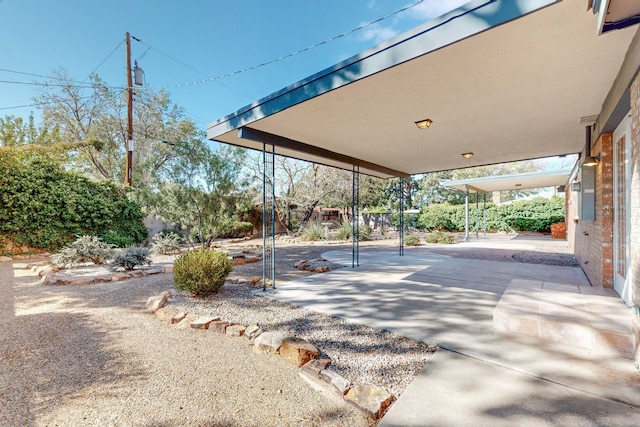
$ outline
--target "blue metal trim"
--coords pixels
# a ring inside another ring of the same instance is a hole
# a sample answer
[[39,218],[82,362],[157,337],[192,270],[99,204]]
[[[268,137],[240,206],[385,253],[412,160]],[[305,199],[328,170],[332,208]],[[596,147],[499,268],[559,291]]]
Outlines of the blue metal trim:
[[603,34],[610,31],[622,29],[636,24],[640,23],[640,15],[635,15],[618,21],[612,22],[605,22],[602,29]]
[[278,91],[233,113],[214,122],[208,126],[208,138],[211,139],[276,113],[313,98],[426,54],[516,19],[562,0],[474,0],[461,7],[441,17],[437,18],[403,34]]

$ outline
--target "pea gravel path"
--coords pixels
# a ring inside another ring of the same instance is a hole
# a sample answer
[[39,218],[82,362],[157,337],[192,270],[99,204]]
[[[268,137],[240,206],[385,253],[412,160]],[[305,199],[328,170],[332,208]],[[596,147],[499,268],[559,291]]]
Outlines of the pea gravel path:
[[365,426],[369,424],[363,416],[341,400],[315,391],[300,379],[296,369],[277,356],[254,354],[243,338],[227,337],[205,331],[181,330],[163,323],[141,309],[148,296],[171,287],[171,274],[163,274],[115,283],[80,286],[44,286],[36,282],[33,273],[0,262],[0,344],[0,426],[301,426],[309,425],[338,426]]

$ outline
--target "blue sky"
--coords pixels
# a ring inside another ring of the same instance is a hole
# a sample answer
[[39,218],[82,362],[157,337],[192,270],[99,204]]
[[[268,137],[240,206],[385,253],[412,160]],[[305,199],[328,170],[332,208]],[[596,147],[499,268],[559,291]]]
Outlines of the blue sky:
[[[50,75],[53,69],[64,68],[74,80],[83,81],[94,69],[111,86],[126,86],[124,34],[128,31],[142,42],[132,41],[132,56],[145,72],[145,84],[153,88],[166,88],[176,103],[184,107],[187,116],[204,129],[208,123],[262,97],[463,4],[467,0],[326,0],[322,1],[266,0],[118,0],[97,2],[82,0],[0,0],[0,96],[0,115],[28,116],[31,110],[39,118],[35,107],[11,108],[30,104],[41,88],[31,84],[8,83],[43,81],[47,79],[14,72]],[[199,84],[176,86],[240,70],[281,57],[344,33],[367,23],[389,15],[414,3],[418,4],[381,22],[290,58],[230,77]]]

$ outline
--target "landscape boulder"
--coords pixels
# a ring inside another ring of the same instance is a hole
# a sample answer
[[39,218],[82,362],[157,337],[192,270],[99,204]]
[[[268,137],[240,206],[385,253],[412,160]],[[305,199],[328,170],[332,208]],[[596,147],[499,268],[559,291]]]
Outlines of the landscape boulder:
[[176,307],[170,306],[165,306],[155,311],[154,314],[159,319],[162,321],[168,321],[175,315],[179,313],[179,311]]
[[146,310],[152,313],[153,313],[160,308],[162,308],[166,302],[168,298],[164,295],[157,295],[155,296],[149,297],[146,304]]
[[302,338],[289,337],[282,341],[279,352],[282,357],[288,362],[298,367],[299,367],[316,358],[320,353],[318,349],[312,344]]
[[254,351],[258,353],[268,354],[273,355],[277,354],[281,346],[283,341],[287,336],[285,333],[277,331],[270,331],[263,333],[256,338],[254,342]]
[[211,323],[217,321],[221,320],[220,319],[219,317],[205,316],[201,316],[194,320],[190,325],[191,328],[196,329],[207,329],[209,328]]
[[226,335],[235,336],[243,336],[245,332],[246,328],[244,325],[235,324],[237,325],[233,325],[227,326],[226,331]]
[[226,330],[231,324],[228,322],[223,321],[219,319],[218,319],[214,321],[208,326],[211,331],[223,334],[226,334]]
[[394,400],[394,396],[383,389],[372,385],[356,385],[349,389],[349,390],[343,398],[370,418],[374,419],[378,419],[382,418],[387,409]]
[[257,325],[251,325],[246,328],[246,329],[244,333],[244,337],[251,343],[253,344],[255,340],[262,332],[261,328]]

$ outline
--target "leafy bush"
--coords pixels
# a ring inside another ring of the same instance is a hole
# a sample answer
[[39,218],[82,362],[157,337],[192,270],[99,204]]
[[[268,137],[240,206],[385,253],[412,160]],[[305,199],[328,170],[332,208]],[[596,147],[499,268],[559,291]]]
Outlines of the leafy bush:
[[106,242],[120,248],[123,248],[131,246],[137,243],[133,237],[123,233],[114,231],[109,231],[101,236],[101,239]]
[[425,238],[428,243],[441,244],[452,244],[454,241],[454,237],[449,234],[437,230],[432,232]]
[[436,204],[430,205],[423,209],[418,220],[418,224],[419,228],[430,230],[442,230],[453,231],[459,229],[458,211],[461,211],[462,215],[462,230],[464,227],[464,206],[451,205],[447,203],[442,204]]
[[171,233],[164,234],[158,233],[152,238],[153,242],[151,246],[151,253],[165,255],[178,253],[180,250],[180,246],[181,238],[177,234]]
[[[486,216],[487,230],[511,231],[528,231],[549,232],[551,224],[564,221],[565,209],[564,198],[553,196],[550,200],[540,197],[529,200],[517,201],[507,205],[496,206],[488,203],[484,215],[481,207],[479,213],[480,229],[484,224],[483,215]],[[421,212],[418,223],[420,228],[429,230],[456,231],[464,230],[465,224],[464,205],[450,205],[445,203],[426,206]],[[470,207],[470,229],[475,228],[475,205]]]
[[302,229],[301,236],[302,240],[307,241],[313,241],[325,239],[325,227],[321,223],[317,222],[310,222]]
[[78,238],[58,253],[54,254],[52,257],[53,264],[60,267],[66,267],[78,264],[84,262],[92,262],[95,264],[102,265],[109,259],[113,257],[115,251],[113,245],[104,242],[96,236],[89,236],[85,235]]
[[15,156],[3,152],[0,158],[0,233],[20,246],[25,245],[30,247],[56,251],[75,239],[75,236],[94,235],[99,236],[110,231],[118,232],[133,237],[136,242],[142,242],[147,236],[147,231],[142,222],[143,215],[138,205],[127,198],[127,190],[111,181],[94,182],[76,173],[68,172],[52,161]]
[[117,251],[110,265],[110,270],[116,270],[121,267],[128,271],[133,270],[136,266],[147,265],[151,265],[152,261],[149,258],[149,250],[146,248],[138,246],[131,246],[127,248]]
[[409,246],[417,246],[421,245],[420,239],[417,236],[413,235],[405,235],[403,241],[404,245]]
[[232,263],[224,253],[211,249],[202,248],[184,253],[178,257],[174,265],[174,277],[175,287],[177,290],[189,292],[191,296],[198,297],[205,297],[217,292],[223,285],[228,275],[232,270]]

